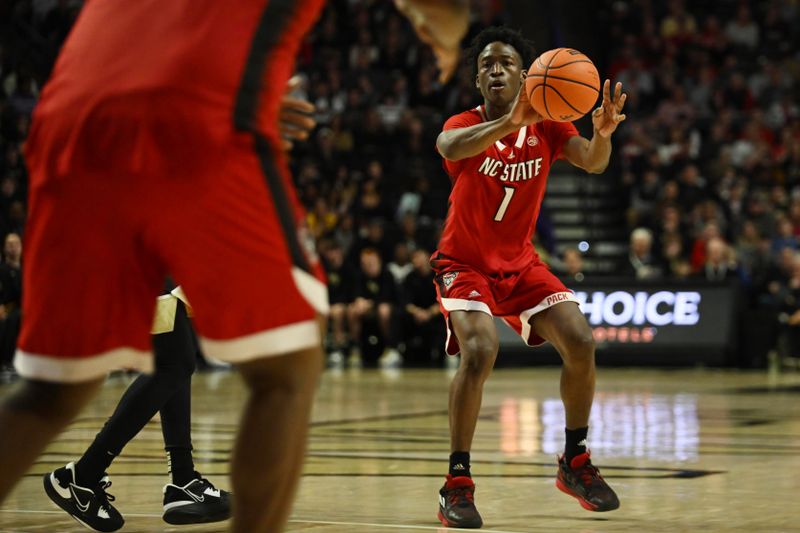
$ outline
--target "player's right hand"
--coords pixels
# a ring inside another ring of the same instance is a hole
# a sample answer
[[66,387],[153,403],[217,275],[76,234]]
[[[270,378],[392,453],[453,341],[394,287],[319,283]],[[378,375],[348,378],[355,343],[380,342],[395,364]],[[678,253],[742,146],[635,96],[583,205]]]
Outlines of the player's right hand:
[[286,91],[281,102],[279,118],[279,129],[281,140],[281,145],[284,150],[291,150],[294,142],[307,140],[312,129],[316,128],[316,123],[312,116],[315,111],[315,106],[309,101],[296,97],[291,94],[299,85],[300,79],[296,76],[289,80]]
[[452,78],[458,67],[460,54],[460,43],[467,31],[469,23],[469,2],[465,0],[393,0],[399,11],[405,15],[411,23],[421,41],[430,46],[436,58],[440,74],[439,81],[444,84]]
[[523,126],[536,123],[545,120],[544,116],[538,113],[531,105],[525,87],[524,82],[520,88],[517,98],[511,111],[508,116],[509,120],[514,127],[519,128]]

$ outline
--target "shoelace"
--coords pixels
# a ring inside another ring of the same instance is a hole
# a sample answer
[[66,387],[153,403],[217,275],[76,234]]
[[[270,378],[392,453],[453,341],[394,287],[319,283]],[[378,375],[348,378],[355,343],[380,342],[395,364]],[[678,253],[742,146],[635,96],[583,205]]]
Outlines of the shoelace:
[[596,478],[602,479],[597,468],[587,461],[584,465],[574,472],[575,472],[585,486],[590,486]]
[[115,501],[115,497],[105,491],[112,485],[112,481],[102,481],[98,484],[98,488],[95,490],[95,494],[100,501],[100,507],[108,511],[110,504],[109,502]]
[[217,490],[215,486],[207,479],[203,477],[198,473],[195,471],[197,478],[201,483],[205,491],[205,488],[209,488],[212,490]]
[[451,489],[449,498],[451,505],[457,505],[459,502],[459,500],[465,498],[470,503],[474,503],[474,498],[473,493],[471,489],[467,487],[460,487],[462,488]]

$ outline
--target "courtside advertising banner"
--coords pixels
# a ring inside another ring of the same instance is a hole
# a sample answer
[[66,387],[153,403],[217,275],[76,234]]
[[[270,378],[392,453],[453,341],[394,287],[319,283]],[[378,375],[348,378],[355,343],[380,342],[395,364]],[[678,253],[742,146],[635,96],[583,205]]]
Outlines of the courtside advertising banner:
[[[650,284],[628,280],[593,283],[566,283],[575,293],[581,309],[592,330],[600,354],[641,355],[631,362],[647,363],[641,357],[656,356],[662,361],[665,357],[678,361],[719,362],[730,348],[735,336],[735,323],[738,289],[728,285],[692,283],[680,284]],[[511,339],[505,332],[501,335],[501,341],[510,343]]]

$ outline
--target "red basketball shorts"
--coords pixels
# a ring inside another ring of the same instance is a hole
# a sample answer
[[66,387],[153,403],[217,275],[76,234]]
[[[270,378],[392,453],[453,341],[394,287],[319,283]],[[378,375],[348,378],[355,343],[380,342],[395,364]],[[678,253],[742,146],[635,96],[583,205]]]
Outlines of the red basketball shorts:
[[454,311],[476,311],[499,317],[520,335],[528,346],[537,346],[547,342],[532,330],[529,320],[536,314],[561,302],[577,302],[573,292],[567,289],[560,280],[551,273],[547,266],[541,263],[532,264],[525,270],[519,273],[505,276],[488,276],[466,265],[450,259],[439,256],[433,261],[438,301],[446,322],[447,331],[446,350],[449,355],[456,355],[459,351],[458,341],[450,323],[449,314]]
[[261,136],[233,130],[229,113],[161,94],[132,96],[86,108],[49,113],[46,108],[37,111],[26,154],[30,172],[30,208],[24,264],[23,322],[15,364],[23,377],[59,382],[76,382],[97,378],[116,368],[151,369],[150,338],[156,300],[167,274],[181,285],[193,309],[195,325],[207,356],[234,363],[305,349],[321,343],[315,315],[327,312],[327,293],[321,268],[299,224],[304,217],[297,203],[283,155]]

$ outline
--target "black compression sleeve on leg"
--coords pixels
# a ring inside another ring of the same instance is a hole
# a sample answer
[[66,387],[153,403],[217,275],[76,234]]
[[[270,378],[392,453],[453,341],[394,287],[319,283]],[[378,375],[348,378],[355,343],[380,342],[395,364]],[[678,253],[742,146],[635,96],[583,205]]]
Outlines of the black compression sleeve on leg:
[[[188,319],[182,303],[178,302],[176,317],[176,327],[173,331],[153,336],[156,372],[151,375],[140,375],[125,392],[117,408],[76,465],[76,473],[80,484],[84,486],[92,486],[97,483],[116,455],[120,453],[124,447],[171,398],[178,390],[187,390],[194,367],[194,341],[190,334]],[[192,354],[190,359],[183,354]],[[191,339],[191,347],[186,345]]]
[[[168,354],[174,364],[182,369],[184,377],[180,382],[175,384],[175,392],[160,409],[162,430],[169,463],[169,469],[174,485],[183,486],[195,477],[194,466],[192,458],[191,429],[191,376],[195,368],[197,347],[189,319],[182,303],[179,301],[174,330],[175,339],[163,339],[163,345],[157,348],[157,353]],[[177,338],[180,342],[173,342]]]

